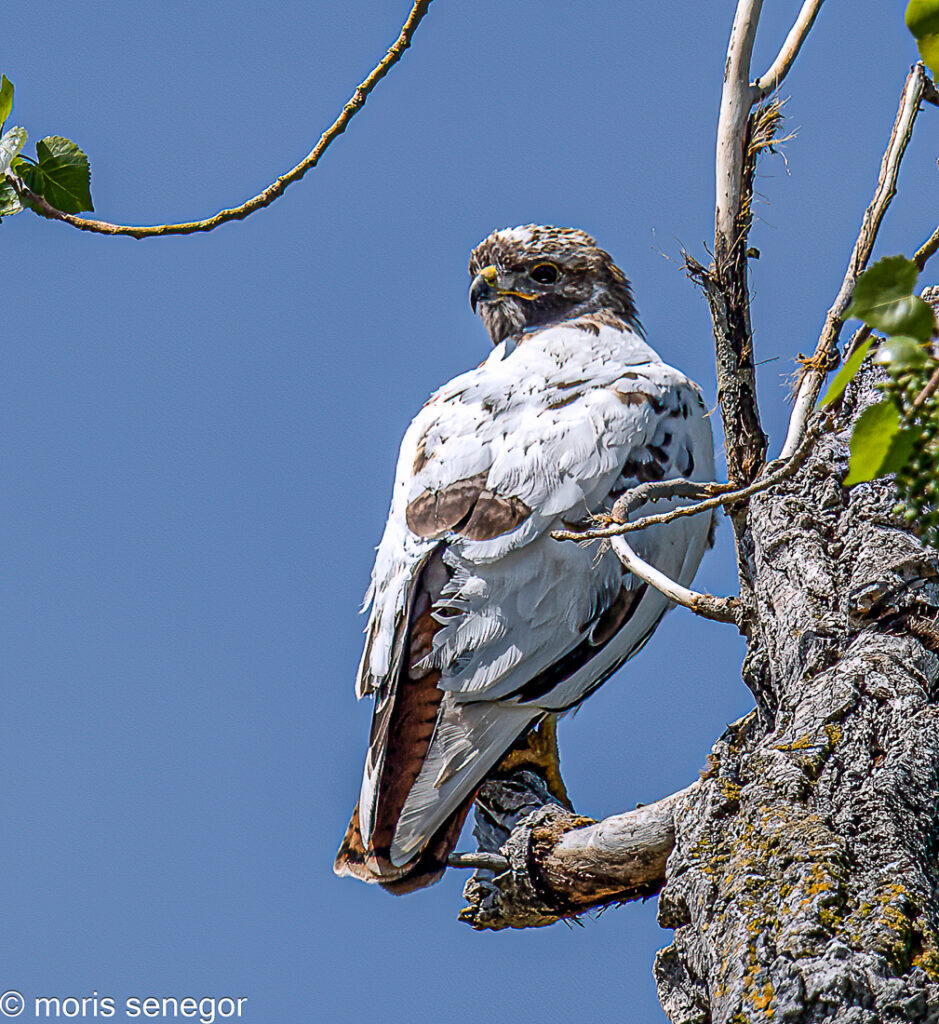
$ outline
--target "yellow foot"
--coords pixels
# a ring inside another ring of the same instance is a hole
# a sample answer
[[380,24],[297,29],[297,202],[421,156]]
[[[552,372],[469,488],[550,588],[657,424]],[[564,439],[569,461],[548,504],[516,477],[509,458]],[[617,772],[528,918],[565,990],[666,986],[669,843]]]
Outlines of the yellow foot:
[[549,713],[510,751],[499,765],[497,771],[506,772],[527,766],[535,768],[544,778],[551,793],[568,809],[573,808],[560,772],[560,761],[557,740],[557,716]]

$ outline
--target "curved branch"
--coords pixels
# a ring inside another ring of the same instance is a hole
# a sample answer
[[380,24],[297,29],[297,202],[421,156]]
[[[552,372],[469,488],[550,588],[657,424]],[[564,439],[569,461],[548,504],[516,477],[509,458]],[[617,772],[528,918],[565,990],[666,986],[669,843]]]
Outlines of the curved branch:
[[806,0],[777,57],[766,73],[755,80],[751,89],[752,102],[758,102],[778,87],[785,78],[796,58],[819,12],[824,0]]
[[920,272],[923,271],[928,261],[936,252],[939,247],[939,226],[933,233],[914,254],[913,260]]
[[336,120],[322,135],[316,145],[305,158],[260,193],[238,207],[222,210],[210,218],[192,222],[145,226],[119,225],[66,213],[55,208],[46,200],[26,187],[21,180],[8,171],[7,176],[20,198],[36,213],[46,218],[61,221],[81,230],[110,235],[125,235],[136,238],[191,234],[210,231],[228,221],[241,220],[272,203],[293,183],[299,180],[315,166],[334,140],[343,133],[377,84],[401,58],[408,47],[418,26],[426,14],[432,0],[415,0],[410,14],[397,39],[382,59],[358,87]]
[[814,354],[805,364],[799,384],[786,438],[779,457],[788,458],[797,447],[809,413],[817,400],[844,322],[844,315],[852,298],[857,278],[866,267],[884,216],[895,194],[900,165],[911,136],[927,80],[924,65],[920,62],[912,67],[906,80],[890,139],[882,160],[878,182],[874,196],[864,215],[861,227],[838,294],[829,311]]
[[681,585],[641,558],[622,537],[618,537],[612,548],[623,565],[634,575],[659,591],[673,602],[683,606],[702,617],[717,621],[737,624],[740,602],[737,598],[717,596],[695,592]]
[[[769,489],[793,475],[804,462],[817,438],[828,428],[828,418],[823,417],[809,427],[797,449],[782,466],[766,473],[774,464],[767,464],[763,476],[747,487],[737,490],[727,490],[728,485],[692,483],[691,487],[699,492],[721,488],[723,492],[691,505],[680,506],[664,513],[652,514],[630,522],[619,522],[619,517],[627,515],[635,508],[634,501],[656,500],[653,492],[644,492],[645,484],[633,489],[617,501],[610,514],[614,521],[611,525],[583,531],[553,531],[551,537],[558,540],[586,541],[611,538],[653,526],[666,524],[683,517],[696,515],[743,501],[756,494]],[[682,493],[689,481],[663,481],[659,486],[670,483],[679,484],[674,496],[690,496]]]

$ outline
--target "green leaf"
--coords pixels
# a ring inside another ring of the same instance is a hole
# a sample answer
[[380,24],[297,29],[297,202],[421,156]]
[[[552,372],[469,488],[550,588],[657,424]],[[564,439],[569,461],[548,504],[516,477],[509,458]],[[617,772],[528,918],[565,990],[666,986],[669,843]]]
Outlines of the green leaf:
[[14,88],[12,84],[3,74],[0,78],[0,129],[10,115],[13,107],[13,102]]
[[923,35],[939,33],[939,0],[910,0],[905,13],[905,21],[912,34],[918,38]]
[[27,131],[20,127],[15,127],[10,129],[0,137],[0,177],[4,176],[26,141],[27,137]]
[[851,438],[849,472],[843,483],[846,487],[897,471],[905,465],[911,453],[917,434],[915,430],[909,428],[901,429],[898,410],[892,401],[884,401],[867,408],[857,420]]
[[874,358],[875,362],[898,371],[901,370],[921,367],[926,364],[927,355],[922,342],[912,337],[901,335],[888,337],[881,345]]
[[54,207],[64,212],[75,213],[93,209],[90,191],[90,167],[87,157],[73,141],[57,136],[51,136],[37,143],[38,164],[22,169],[21,174],[28,187],[41,195]]
[[12,185],[8,180],[5,179],[0,182],[0,218],[18,213],[23,209],[22,205]]
[[935,317],[929,305],[912,293],[918,274],[916,264],[902,256],[884,257],[858,277],[853,299],[844,316],[863,320],[871,327],[890,335],[907,335],[926,342],[936,329]]
[[820,408],[830,405],[842,395],[849,382],[853,379],[875,339],[869,338],[857,348],[842,366],[832,381],[826,393],[820,403]]
[[939,0],[910,0],[906,10],[905,18],[907,26],[916,39],[922,58],[935,75],[939,69]]

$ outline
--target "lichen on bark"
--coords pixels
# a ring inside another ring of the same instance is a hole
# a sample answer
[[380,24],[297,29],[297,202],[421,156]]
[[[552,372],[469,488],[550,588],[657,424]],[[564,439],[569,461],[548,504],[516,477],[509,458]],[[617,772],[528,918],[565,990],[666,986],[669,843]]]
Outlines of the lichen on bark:
[[796,477],[750,502],[746,530],[753,602],[746,676],[761,709],[727,732],[713,749],[702,784],[676,811],[675,840],[660,901],[660,922],[675,931],[673,941],[655,960],[660,1001],[674,1024],[737,1024],[772,1021],[878,1024],[889,1021],[939,1021],[939,908],[936,903],[937,801],[939,794],[939,648],[929,627],[939,612],[936,553],[922,546],[894,516],[895,492],[890,478],[844,490],[850,422],[879,395],[874,370],[863,373],[844,398],[839,432],[825,436]]

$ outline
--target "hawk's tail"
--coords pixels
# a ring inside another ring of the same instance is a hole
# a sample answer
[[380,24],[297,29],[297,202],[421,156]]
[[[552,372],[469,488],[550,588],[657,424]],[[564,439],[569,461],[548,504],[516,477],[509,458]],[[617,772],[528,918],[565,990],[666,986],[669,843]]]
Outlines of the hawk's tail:
[[359,822],[359,808],[357,804],[335,860],[334,871],[337,875],[348,875],[369,883],[377,883],[394,895],[402,895],[433,884],[441,878],[446,868],[448,858],[457,844],[462,827],[472,802],[472,796],[431,838],[415,859],[403,866],[396,867],[378,851],[366,849],[362,839]]

